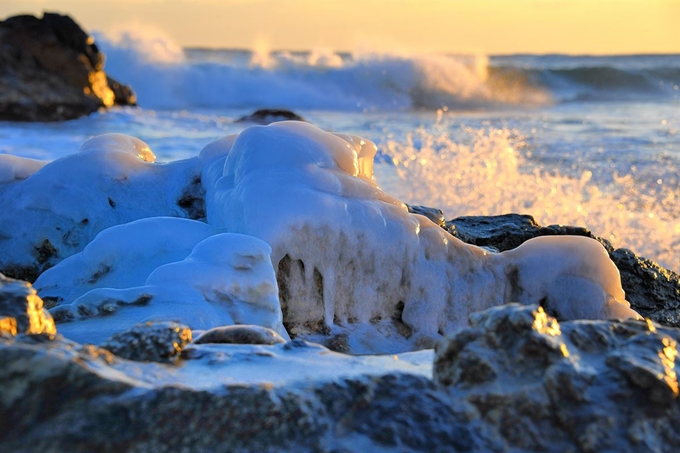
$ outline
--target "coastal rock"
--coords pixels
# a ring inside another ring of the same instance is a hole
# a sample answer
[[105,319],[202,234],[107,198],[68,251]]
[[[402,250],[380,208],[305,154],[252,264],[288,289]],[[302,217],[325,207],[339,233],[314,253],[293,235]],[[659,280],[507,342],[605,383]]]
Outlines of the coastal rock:
[[174,322],[147,322],[142,324],[138,324],[127,330],[116,334],[98,347],[107,350],[117,356],[128,360],[156,362],[172,362],[178,357],[184,347],[192,341],[192,332],[187,326]]
[[0,334],[13,336],[19,334],[35,335],[40,334],[55,335],[56,331],[55,323],[51,315],[43,307],[43,301],[36,293],[35,289],[27,282],[12,279],[0,274]]
[[251,114],[239,118],[234,122],[245,122],[266,125],[274,122],[283,121],[306,121],[304,118],[289,110],[283,109],[259,109]]
[[490,429],[491,436],[502,438],[507,448],[525,451],[620,451],[676,451],[680,446],[680,431],[674,422],[680,414],[676,368],[677,347],[680,331],[661,327],[649,321],[580,321],[559,323],[539,307],[510,304],[474,314],[470,320],[471,327],[439,343],[436,349],[433,374],[434,381],[450,390],[452,396],[474,406],[479,416]]
[[[632,307],[642,315],[662,324],[676,327],[680,326],[680,275],[636,254],[628,249],[622,248],[615,249],[608,240],[596,236],[587,228],[559,225],[540,226],[531,215],[508,214],[496,216],[478,216],[460,217],[446,222],[446,229],[452,234],[465,242],[501,252],[515,248],[528,240],[539,236],[574,235],[589,237],[601,242],[621,274],[622,286]],[[433,208],[418,207],[434,213]]]
[[275,331],[265,327],[253,325],[233,325],[231,326],[224,326],[211,329],[202,334],[194,340],[193,344],[206,344],[210,343],[221,344],[253,344],[270,345],[287,342]]
[[[200,345],[211,348],[212,354],[204,359],[186,361],[181,367],[121,360],[101,349],[60,340],[39,345],[23,341],[0,340],[0,387],[0,421],[0,450],[17,452],[40,451],[48,452],[199,451],[400,451],[499,451],[500,444],[484,436],[484,429],[468,406],[459,404],[423,374],[396,371],[395,367],[403,367],[407,359],[344,356],[320,347],[284,348],[284,346]],[[240,376],[248,376],[249,382],[240,382],[236,370],[245,366]],[[282,374],[300,376],[289,382],[279,380]],[[376,360],[380,366],[368,369]]]
[[104,57],[91,38],[70,17],[52,13],[44,13],[42,18],[26,15],[11,17],[0,23],[0,120],[11,121],[59,121],[77,118],[114,105],[136,105],[135,96],[131,89],[108,77],[104,71]]

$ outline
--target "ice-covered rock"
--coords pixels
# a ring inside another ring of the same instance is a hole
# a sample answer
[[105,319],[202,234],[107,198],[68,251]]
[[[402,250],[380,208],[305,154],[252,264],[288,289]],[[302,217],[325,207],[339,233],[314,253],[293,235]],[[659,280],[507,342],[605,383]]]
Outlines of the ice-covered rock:
[[40,334],[55,335],[56,330],[53,318],[43,307],[43,301],[36,293],[35,289],[27,282],[11,279],[0,274],[0,335],[4,334],[13,336],[19,334],[27,334],[31,335]]
[[614,451],[623,452],[646,451],[674,451],[680,448],[680,431],[674,422],[680,414],[676,368],[677,347],[680,331],[637,320],[615,321],[580,321],[559,323],[539,307],[511,304],[475,314],[471,317],[471,327],[443,341],[437,346],[433,373],[435,382],[449,389],[451,397],[474,406],[481,421],[489,427],[487,434],[492,438],[500,438],[507,451]]
[[[680,275],[624,248],[614,248],[606,239],[595,236],[588,228],[560,225],[540,226],[531,215],[508,214],[495,216],[472,216],[455,218],[447,222],[445,226],[449,232],[465,242],[502,251],[513,249],[528,240],[539,236],[576,235],[590,237],[602,243],[621,275],[621,284],[632,307],[642,315],[662,324],[676,327],[680,326]],[[431,208],[415,207],[435,215],[438,210]]]
[[240,234],[222,233],[201,222],[174,218],[151,218],[116,226],[102,232],[83,251],[68,258],[43,273],[35,283],[40,293],[57,304],[51,310],[65,337],[81,342],[98,343],[118,332],[147,321],[177,321],[199,330],[234,324],[253,324],[273,329],[284,338],[288,336],[283,326],[275,274],[271,265],[270,246],[257,238]]
[[67,258],[54,267],[46,271],[33,284],[44,300],[49,300],[53,305],[63,302],[71,302],[91,290],[98,288],[113,288],[122,289],[143,286],[151,273],[162,265],[185,259],[197,244],[219,231],[204,223],[187,219],[167,217],[152,217],[138,220],[106,229],[99,233],[82,251]]
[[178,358],[184,347],[192,341],[192,331],[187,326],[173,322],[148,322],[134,326],[122,332],[117,333],[103,343],[99,347],[106,350],[119,357],[136,361],[159,362],[171,362]]
[[[221,169],[219,159],[203,174],[209,223],[217,227],[258,237],[272,245],[272,262],[277,270],[284,321],[291,335],[305,335],[350,333],[350,349],[356,352],[390,352],[429,345],[443,334],[454,332],[466,325],[469,313],[511,301],[548,304],[551,310],[567,319],[584,318],[637,317],[625,300],[617,272],[601,245],[589,238],[536,239],[510,253],[496,254],[462,243],[422,215],[412,215],[404,204],[382,192],[373,180],[372,166],[376,145],[359,137],[330,134],[304,122],[285,122],[249,128],[223,145],[230,148]],[[352,344],[352,337],[363,339]]]
[[0,175],[5,175],[0,186],[0,211],[4,212],[0,220],[0,270],[13,277],[33,282],[41,272],[67,257],[81,250],[100,232],[108,227],[147,217],[160,216],[189,217],[194,203],[187,204],[187,194],[195,193],[194,181],[200,181],[201,159],[197,158],[165,164],[157,164],[153,153],[145,143],[135,138],[119,134],[107,134],[89,140],[83,144],[79,152],[56,160],[43,166],[26,160],[0,159]]

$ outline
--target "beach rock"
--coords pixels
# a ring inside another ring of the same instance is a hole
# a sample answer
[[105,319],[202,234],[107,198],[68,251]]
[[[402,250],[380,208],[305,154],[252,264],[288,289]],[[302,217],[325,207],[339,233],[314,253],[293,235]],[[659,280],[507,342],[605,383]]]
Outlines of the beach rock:
[[[500,451],[501,445],[484,435],[484,426],[471,417],[475,414],[470,406],[458,403],[425,376],[391,372],[350,377],[341,376],[348,362],[337,354],[336,378],[302,379],[293,384],[264,382],[225,384],[233,364],[229,359],[221,369],[211,369],[210,362],[190,361],[180,368],[153,363],[127,362],[93,346],[83,346],[60,339],[44,344],[0,339],[0,388],[0,451],[24,452],[35,451],[51,452],[198,451],[302,451]],[[305,360],[301,355],[310,349],[287,351],[296,365]],[[351,358],[351,368],[359,367],[362,361],[374,358]],[[180,373],[194,373],[184,382],[175,381]],[[267,357],[262,359],[266,366],[276,359]],[[335,354],[320,348],[325,357]],[[258,355],[251,355],[245,361],[251,363]],[[277,372],[272,372],[271,379],[277,380]]]
[[244,116],[236,120],[235,122],[243,122],[254,123],[262,125],[266,125],[274,122],[283,121],[306,121],[304,118],[289,110],[283,109],[259,109],[249,115]]
[[680,430],[674,422],[680,414],[677,376],[675,371],[679,330],[660,327],[649,321],[576,321],[559,324],[539,307],[510,304],[474,314],[470,320],[471,327],[439,343],[436,349],[433,376],[435,382],[451,391],[451,396],[474,406],[479,416],[488,427],[490,438],[501,438],[507,449],[522,451],[615,451],[622,452],[645,451],[676,451],[680,446]]
[[606,249],[621,275],[622,286],[632,307],[642,315],[664,325],[680,327],[680,275],[636,254],[628,249],[622,248],[615,249],[609,241],[596,236],[587,228],[559,225],[540,226],[531,215],[507,214],[496,216],[478,216],[460,217],[446,222],[446,228],[451,234],[468,243],[496,250],[500,252],[516,248],[524,242],[534,237],[550,235],[576,235],[589,237],[598,240]]
[[0,334],[13,336],[19,334],[35,335],[40,334],[53,335],[57,333],[53,317],[43,307],[43,301],[36,293],[35,289],[27,282],[12,279],[0,274]]
[[210,343],[223,344],[251,344],[270,345],[287,342],[275,331],[265,327],[254,325],[230,325],[211,329],[202,334],[194,340],[193,344],[206,344]]
[[59,121],[77,118],[114,105],[136,105],[135,96],[131,89],[108,77],[104,71],[104,57],[91,38],[70,17],[52,13],[45,13],[41,19],[28,15],[13,16],[0,23],[0,120],[11,121]]
[[171,362],[178,358],[183,348],[192,341],[192,333],[190,327],[174,322],[146,322],[114,335],[109,339],[100,345],[100,348],[107,350],[119,357],[135,361],[160,362]]

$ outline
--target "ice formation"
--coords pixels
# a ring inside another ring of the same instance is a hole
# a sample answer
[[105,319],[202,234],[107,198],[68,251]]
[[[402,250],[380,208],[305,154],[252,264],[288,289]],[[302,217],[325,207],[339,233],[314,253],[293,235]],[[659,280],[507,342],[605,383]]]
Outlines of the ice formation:
[[81,342],[97,343],[120,331],[144,321],[180,321],[200,330],[231,324],[253,324],[271,328],[285,338],[289,338],[283,326],[276,279],[270,260],[270,247],[258,238],[238,234],[220,233],[205,223],[185,219],[151,218],[113,227],[102,232],[81,252],[70,257],[43,273],[36,283],[40,296],[58,301],[52,313],[61,324],[59,330],[68,338]]
[[3,269],[35,266],[37,273],[85,247],[97,233],[111,226],[146,217],[159,216],[188,217],[178,202],[194,179],[200,176],[200,162],[197,158],[165,164],[156,164],[154,154],[145,143],[138,139],[120,134],[107,134],[85,141],[79,152],[56,160],[43,166],[42,162],[6,157],[0,158],[0,211],[4,212],[0,220],[0,259]]
[[243,131],[232,144],[225,158],[221,176],[213,171],[205,181],[208,221],[216,227],[259,237],[272,245],[272,263],[277,268],[281,301],[286,325],[294,335],[352,330],[351,324],[374,324],[384,334],[411,337],[411,346],[428,345],[442,334],[453,332],[466,325],[469,313],[513,300],[529,303],[547,303],[557,312],[563,312],[568,319],[619,316],[636,316],[625,300],[616,269],[597,242],[584,238],[534,240],[510,253],[496,254],[462,243],[423,217],[410,214],[402,203],[383,193],[373,181],[371,164],[376,145],[357,137],[332,135],[306,123],[283,122],[264,127],[256,126]]
[[[81,238],[69,250],[76,254],[43,273],[36,283],[42,297],[58,304],[52,311],[58,320],[78,319],[60,329],[65,335],[89,341],[149,319],[180,321],[197,330],[230,324],[254,324],[315,340],[334,338],[346,350],[356,352],[396,352],[430,346],[440,337],[465,327],[470,313],[508,302],[539,303],[562,319],[636,317],[625,300],[618,272],[599,243],[582,237],[538,238],[500,255],[462,243],[424,217],[409,213],[404,204],[381,191],[373,179],[374,143],[356,136],[327,133],[308,123],[284,122],[252,127],[208,144],[197,158],[165,165],[153,164],[153,154],[142,141],[117,134],[88,140],[79,154],[50,163],[25,180],[7,183],[9,190],[26,191],[25,197],[3,198],[13,214],[3,218],[2,230],[25,215],[50,242],[69,245],[69,235]],[[158,216],[183,216],[176,199],[188,185],[191,178],[205,191],[206,222]],[[24,233],[25,245],[15,225],[8,254],[35,250],[36,234]],[[83,242],[103,230],[86,248]]]

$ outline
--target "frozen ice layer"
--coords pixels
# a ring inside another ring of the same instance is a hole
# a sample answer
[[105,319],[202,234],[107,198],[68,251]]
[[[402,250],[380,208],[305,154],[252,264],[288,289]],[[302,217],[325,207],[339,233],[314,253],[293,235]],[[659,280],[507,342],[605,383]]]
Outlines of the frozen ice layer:
[[[58,300],[51,312],[60,323],[59,331],[68,338],[81,342],[97,343],[118,332],[144,321],[179,321],[195,329],[203,330],[225,325],[252,324],[271,328],[285,338],[289,338],[283,326],[275,274],[270,261],[271,248],[258,238],[237,234],[219,233],[204,223],[185,219],[153,218],[113,227],[103,232],[81,252],[70,257],[43,273],[35,284],[42,298]],[[96,278],[85,281],[94,271]],[[177,241],[167,236],[172,231]]]
[[47,162],[34,159],[20,157],[8,154],[0,154],[0,184],[3,184],[26,179],[44,166]]
[[625,299],[618,270],[601,244],[594,240],[578,236],[541,236],[526,242],[517,248],[498,255],[508,260],[507,268],[509,294],[505,297],[509,301],[522,303],[526,305],[539,302],[547,312],[564,321],[580,319],[611,319],[640,318]]
[[153,217],[139,220],[106,229],[97,235],[82,251],[67,258],[54,267],[44,272],[33,284],[43,299],[51,299],[59,301],[73,301],[92,289],[101,288],[116,288],[121,289],[144,285],[149,275],[160,266],[185,259],[199,242],[219,231],[205,223],[187,219],[167,217]]
[[[147,320],[177,321],[199,330],[230,324],[252,324],[272,328],[283,336],[300,336],[327,344],[335,349],[359,353],[394,353],[431,346],[440,337],[466,327],[470,313],[508,302],[539,304],[560,319],[596,319],[637,316],[625,300],[618,272],[598,242],[582,237],[537,238],[512,251],[496,254],[461,242],[423,216],[409,213],[404,204],[380,190],[373,178],[374,143],[359,137],[329,133],[307,123],[285,122],[251,128],[208,144],[196,159],[164,165],[153,164],[154,156],[144,143],[128,136],[108,135],[85,142],[80,153],[46,165],[24,180],[5,184],[23,196],[3,200],[14,214],[3,218],[3,229],[21,212],[55,248],[70,244],[71,258],[59,249],[45,263],[59,262],[35,282],[41,296],[54,305],[53,313],[66,337],[89,342],[100,341],[118,331]],[[192,183],[197,197],[205,196],[206,222],[166,216],[182,217],[176,198]],[[18,244],[10,253],[36,249],[36,236],[15,228],[4,244]]]
[[46,164],[25,159],[0,158],[0,204],[0,263],[3,269],[30,269],[29,273],[38,274],[44,269],[81,250],[101,231],[111,226],[142,218],[156,216],[189,217],[188,213],[178,203],[196,178],[200,178],[201,161],[197,158],[165,164],[156,164],[154,154],[145,143],[138,139],[120,134],[108,134],[85,141],[79,152]]
[[[284,321],[291,334],[312,335],[353,331],[352,324],[372,324],[380,335],[395,338],[392,347],[381,340],[381,348],[402,348],[406,337],[412,347],[429,345],[440,336],[462,328],[470,313],[517,299],[524,303],[547,303],[570,318],[598,318],[614,316],[636,316],[625,301],[617,271],[599,244],[588,238],[568,238],[568,242],[553,238],[534,240],[512,253],[496,254],[460,242],[422,216],[409,214],[404,204],[382,192],[373,180],[370,164],[376,146],[357,137],[332,135],[306,123],[285,122],[245,129],[229,147],[219,179],[213,172],[206,188],[208,222],[217,227],[258,237],[272,245],[272,263],[277,270]],[[372,352],[365,342],[360,351]]]

